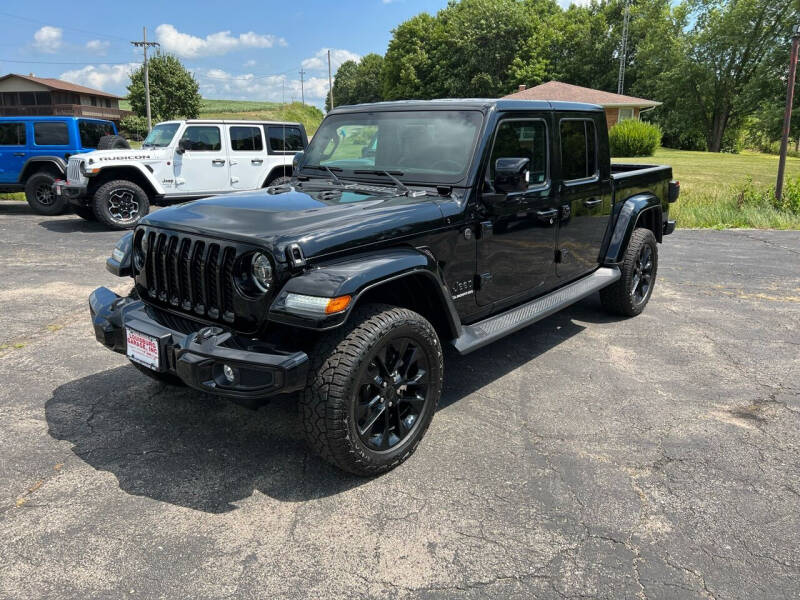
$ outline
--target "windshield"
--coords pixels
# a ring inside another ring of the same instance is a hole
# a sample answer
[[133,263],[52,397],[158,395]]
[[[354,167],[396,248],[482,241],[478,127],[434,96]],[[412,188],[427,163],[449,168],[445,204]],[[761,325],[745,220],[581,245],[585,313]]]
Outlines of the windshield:
[[310,143],[301,167],[310,174],[321,173],[328,177],[325,167],[336,171],[337,176],[344,178],[375,177],[385,177],[382,172],[386,170],[403,181],[427,183],[454,183],[463,179],[469,167],[482,121],[482,114],[478,111],[452,110],[431,111],[365,112],[339,114],[326,118]]
[[142,147],[164,147],[169,146],[175,134],[179,127],[180,123],[163,123],[155,126],[151,131],[143,142]]

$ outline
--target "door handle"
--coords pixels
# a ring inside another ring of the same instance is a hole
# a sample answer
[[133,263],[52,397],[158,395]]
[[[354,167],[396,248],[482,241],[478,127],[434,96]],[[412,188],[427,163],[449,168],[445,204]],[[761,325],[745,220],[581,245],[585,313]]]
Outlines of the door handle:
[[263,159],[251,159],[251,164],[255,165],[259,165],[263,164]]
[[588,199],[583,202],[584,206],[588,208],[591,208],[596,206],[602,203],[602,198],[591,198],[593,199]]
[[212,164],[217,165],[224,165],[226,161],[223,159],[212,159]]
[[14,156],[21,157],[26,156],[26,153],[24,152],[14,152]]
[[548,218],[553,218],[557,216],[558,214],[558,209],[551,209],[547,210],[537,211],[537,216],[543,218],[547,219]]

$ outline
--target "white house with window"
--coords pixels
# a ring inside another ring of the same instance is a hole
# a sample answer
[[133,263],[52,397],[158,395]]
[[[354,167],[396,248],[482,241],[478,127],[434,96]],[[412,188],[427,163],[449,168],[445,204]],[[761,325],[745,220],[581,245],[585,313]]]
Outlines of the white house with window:
[[609,129],[619,122],[624,120],[640,118],[641,113],[653,109],[661,104],[660,102],[582,87],[555,81],[551,81],[534,87],[519,86],[518,91],[504,97],[509,99],[563,101],[588,103],[602,106],[605,110],[607,124]]

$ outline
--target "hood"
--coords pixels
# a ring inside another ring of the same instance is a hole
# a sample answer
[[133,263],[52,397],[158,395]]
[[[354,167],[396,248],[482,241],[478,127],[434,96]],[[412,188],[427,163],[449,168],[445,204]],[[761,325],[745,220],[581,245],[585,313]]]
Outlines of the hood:
[[444,219],[436,195],[413,198],[395,193],[375,194],[331,187],[323,190],[302,191],[296,187],[278,194],[263,190],[214,197],[158,210],[143,219],[142,224],[189,233],[255,244],[272,249],[282,259],[287,244],[298,242],[307,258],[400,237],[417,234],[440,227]]
[[173,154],[173,151],[167,148],[149,148],[147,149],[127,149],[105,150],[96,150],[91,152],[80,154],[75,154],[70,158],[79,158],[88,161],[90,160],[101,163],[111,161],[143,161],[143,162],[164,160]]

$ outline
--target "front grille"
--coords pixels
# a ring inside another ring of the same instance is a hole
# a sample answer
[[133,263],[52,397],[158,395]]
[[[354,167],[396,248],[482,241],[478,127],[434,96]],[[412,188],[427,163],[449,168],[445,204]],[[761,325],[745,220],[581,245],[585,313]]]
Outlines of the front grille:
[[73,182],[81,182],[80,163],[80,159],[72,159],[68,161],[67,176],[68,181]]
[[146,290],[149,300],[157,304],[214,321],[230,324],[235,322],[234,304],[236,295],[234,287],[234,263],[238,253],[237,246],[187,235],[160,231],[149,228],[140,228],[135,237],[145,236],[147,248],[143,265],[139,265],[137,280]]

